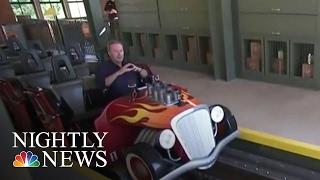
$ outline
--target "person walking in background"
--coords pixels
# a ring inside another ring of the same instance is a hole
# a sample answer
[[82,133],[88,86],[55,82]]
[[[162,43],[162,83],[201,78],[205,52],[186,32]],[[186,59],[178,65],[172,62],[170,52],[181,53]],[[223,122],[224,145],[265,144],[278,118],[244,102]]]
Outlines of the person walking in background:
[[110,28],[111,32],[111,34],[113,37],[113,39],[119,39],[119,33],[118,28],[119,30],[119,24],[118,19],[119,21],[118,13],[115,2],[115,0],[108,0],[105,5],[104,9],[106,14],[108,18],[108,24]]

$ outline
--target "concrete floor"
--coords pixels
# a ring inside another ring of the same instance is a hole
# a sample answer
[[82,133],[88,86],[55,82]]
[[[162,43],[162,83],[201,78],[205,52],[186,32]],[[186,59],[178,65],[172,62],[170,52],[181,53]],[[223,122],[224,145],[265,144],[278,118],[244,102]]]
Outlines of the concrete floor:
[[169,82],[176,83],[189,89],[190,93],[207,104],[222,104],[227,106],[234,114],[237,120],[239,126],[287,138],[292,139],[311,144],[320,145],[320,109],[317,104],[320,103],[320,91],[292,87],[281,85],[238,79],[228,82],[217,80],[213,80],[211,76],[207,74],[186,71],[157,66],[151,68],[160,75],[160,79]]

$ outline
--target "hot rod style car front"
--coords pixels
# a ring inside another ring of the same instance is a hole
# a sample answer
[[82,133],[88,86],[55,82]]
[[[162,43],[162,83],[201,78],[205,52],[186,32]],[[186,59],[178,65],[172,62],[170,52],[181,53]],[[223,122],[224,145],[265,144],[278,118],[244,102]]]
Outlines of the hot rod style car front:
[[206,169],[212,166],[217,159],[219,152],[231,141],[236,138],[239,134],[236,121],[229,109],[221,105],[209,105],[203,104],[187,92],[187,90],[178,86],[160,81],[158,77],[154,77],[152,82],[145,87],[137,89],[133,87],[131,97],[122,97],[110,102],[101,115],[95,122],[96,130],[100,132],[109,132],[108,136],[103,143],[106,150],[110,155],[108,158],[109,162],[114,162],[121,160],[125,162],[127,169],[132,179],[173,179],[190,170],[195,169]]

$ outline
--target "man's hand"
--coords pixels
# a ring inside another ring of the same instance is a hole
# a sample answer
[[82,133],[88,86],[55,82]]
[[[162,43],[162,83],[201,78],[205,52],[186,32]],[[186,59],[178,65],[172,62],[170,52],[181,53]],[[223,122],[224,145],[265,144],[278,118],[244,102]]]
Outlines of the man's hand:
[[139,72],[140,76],[143,78],[147,77],[148,76],[148,72],[146,70],[135,65],[134,66],[133,64],[134,68],[133,70]]
[[105,80],[105,86],[108,87],[114,82],[117,77],[127,72],[134,70],[136,66],[130,63],[127,64],[123,66],[117,71],[111,75],[106,77]]
[[120,70],[118,70],[118,75],[121,75],[125,73],[136,69],[137,68],[134,64],[130,63],[127,64],[120,68]]
[[145,69],[138,67],[135,65],[131,63],[129,63],[125,65],[118,70],[118,71],[111,75],[105,78],[105,86],[107,87],[111,85],[117,77],[127,72],[134,71],[139,72],[140,76],[143,78],[147,77],[148,73]]
[[132,65],[134,66],[133,71],[141,72],[143,69],[139,67],[135,66],[137,65]]

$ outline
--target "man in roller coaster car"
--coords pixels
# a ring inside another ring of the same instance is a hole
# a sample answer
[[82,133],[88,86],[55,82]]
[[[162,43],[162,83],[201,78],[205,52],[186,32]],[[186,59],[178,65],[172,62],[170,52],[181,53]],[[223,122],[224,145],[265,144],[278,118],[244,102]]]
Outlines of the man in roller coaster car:
[[130,86],[134,86],[139,87],[143,86],[142,80],[148,76],[148,72],[144,69],[135,65],[135,64],[129,62],[125,60],[123,46],[121,42],[116,40],[113,40],[107,43],[107,52],[110,59],[101,63],[97,68],[96,73],[96,82],[97,88],[105,91],[107,96],[106,101],[108,102],[119,97],[129,95],[131,91]]

